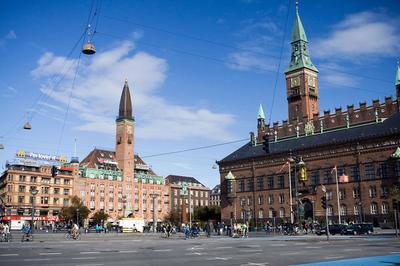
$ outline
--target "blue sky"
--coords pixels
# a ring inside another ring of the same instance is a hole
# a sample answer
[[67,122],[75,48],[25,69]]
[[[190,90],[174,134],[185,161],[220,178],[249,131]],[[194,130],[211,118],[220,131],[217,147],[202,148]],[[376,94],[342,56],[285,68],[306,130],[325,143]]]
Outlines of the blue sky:
[[[294,1],[263,1],[259,0],[205,1],[12,1],[2,0],[0,4],[0,77],[1,116],[0,141],[6,148],[0,151],[0,163],[12,159],[16,151],[20,149],[50,154],[64,154],[69,157],[73,154],[75,137],[78,144],[77,153],[81,160],[94,146],[114,149],[115,118],[125,77],[129,80],[136,122],[135,139],[135,151],[160,175],[175,174],[193,176],[211,188],[219,182],[218,169],[212,169],[214,161],[221,159],[245,143],[244,142],[165,156],[145,157],[162,153],[205,146],[248,138],[248,132],[256,130],[256,119],[259,103],[263,105],[268,121],[281,121],[287,118],[287,105],[283,72],[288,65],[290,53],[290,38],[295,12]],[[374,98],[383,101],[385,96],[395,95],[394,83],[396,62],[400,55],[400,5],[398,1],[327,1],[300,1],[299,12],[309,40],[312,61],[319,70],[320,103],[321,111],[334,109],[365,101],[370,104]],[[91,24],[97,29],[93,41],[98,52],[93,56],[79,56],[80,42],[77,48],[72,49],[86,27],[92,3],[101,5]],[[273,97],[283,35],[285,39],[275,98]],[[22,130],[22,124],[29,119],[32,125],[32,131]]]

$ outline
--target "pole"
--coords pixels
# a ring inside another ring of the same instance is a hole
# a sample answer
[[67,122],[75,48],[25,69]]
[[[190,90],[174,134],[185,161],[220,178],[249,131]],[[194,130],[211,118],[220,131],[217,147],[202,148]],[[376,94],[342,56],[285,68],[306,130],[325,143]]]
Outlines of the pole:
[[397,209],[394,209],[395,226],[395,229],[396,237],[398,237],[398,220],[397,213]]
[[293,204],[292,189],[291,172],[291,168],[290,161],[286,162],[288,163],[289,173],[289,191],[290,207],[290,216],[291,224],[295,223],[294,222],[293,211]]
[[155,233],[155,201],[156,195],[153,194],[152,196],[153,202],[153,233]]
[[313,225],[315,221],[315,200],[312,200],[313,214]]
[[[327,239],[329,242],[329,227],[328,212],[328,208],[325,209],[326,223],[326,231]],[[327,199],[327,192],[325,192],[325,196]]]
[[31,212],[32,216],[32,222],[31,231],[33,235],[34,229],[34,211],[35,213],[34,205],[35,197],[36,196],[32,195],[32,214]]
[[192,226],[192,222],[191,207],[191,190],[190,186],[188,186],[189,198],[189,223],[191,229]]
[[336,165],[334,169],[335,171],[336,185],[337,203],[338,207],[337,205],[338,211],[338,223],[341,224],[341,220],[340,205],[339,190],[338,177],[337,173],[337,169]]
[[[298,191],[298,181],[297,170],[297,166],[298,162],[296,161],[295,161],[294,166],[294,170],[295,174],[294,178],[295,182],[295,192],[296,210],[296,221],[299,225],[300,223],[300,217],[299,208]],[[294,159],[296,160],[298,159]]]
[[77,224],[79,227],[79,209],[76,209],[77,213]]

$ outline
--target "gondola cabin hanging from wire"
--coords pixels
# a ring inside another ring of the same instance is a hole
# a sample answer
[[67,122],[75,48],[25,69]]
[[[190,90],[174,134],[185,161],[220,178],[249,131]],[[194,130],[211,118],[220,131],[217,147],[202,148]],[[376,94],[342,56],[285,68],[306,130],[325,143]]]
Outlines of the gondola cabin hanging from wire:
[[28,121],[24,124],[23,129],[27,130],[31,130],[32,128],[29,122]]
[[87,28],[87,41],[84,45],[82,49],[82,53],[88,55],[96,54],[94,53],[96,52],[94,44],[91,41],[92,36],[91,33],[91,28],[90,23]]

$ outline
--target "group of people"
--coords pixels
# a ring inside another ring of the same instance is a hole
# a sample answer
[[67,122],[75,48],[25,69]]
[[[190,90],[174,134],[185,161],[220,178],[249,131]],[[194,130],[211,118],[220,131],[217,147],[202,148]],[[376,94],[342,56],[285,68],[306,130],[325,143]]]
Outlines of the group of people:
[[8,223],[0,223],[0,235],[2,242],[4,238],[4,241],[8,241],[8,240],[10,237],[10,229]]

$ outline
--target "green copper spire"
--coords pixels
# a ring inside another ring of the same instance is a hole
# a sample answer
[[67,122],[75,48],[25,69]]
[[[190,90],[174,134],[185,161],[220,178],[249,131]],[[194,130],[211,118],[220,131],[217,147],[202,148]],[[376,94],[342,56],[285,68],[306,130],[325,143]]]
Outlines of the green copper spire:
[[260,103],[258,114],[257,119],[261,119],[265,120],[265,116],[262,105]]
[[396,86],[400,85],[400,61],[398,61],[396,76],[396,80],[395,84]]
[[317,68],[313,64],[311,61],[310,56],[308,49],[308,40],[305,33],[298,11],[298,4],[296,1],[296,15],[294,24],[293,28],[291,41],[292,49],[291,61],[288,68],[286,69],[285,73],[295,70],[303,68],[307,68],[318,72]]

